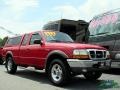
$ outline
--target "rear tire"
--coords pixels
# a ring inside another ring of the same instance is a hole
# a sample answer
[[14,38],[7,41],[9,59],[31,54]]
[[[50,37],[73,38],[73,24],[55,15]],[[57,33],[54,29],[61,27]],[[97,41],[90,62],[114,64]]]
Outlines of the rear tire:
[[59,59],[54,59],[50,64],[50,66],[48,70],[48,76],[50,80],[54,85],[61,86],[66,84],[68,80],[70,73],[70,72],[66,64]]
[[101,71],[94,71],[92,72],[88,72],[84,74],[84,77],[89,80],[96,80],[101,77],[102,73]]
[[17,66],[14,62],[12,57],[8,57],[6,62],[6,66],[7,72],[11,74],[15,74],[17,70]]

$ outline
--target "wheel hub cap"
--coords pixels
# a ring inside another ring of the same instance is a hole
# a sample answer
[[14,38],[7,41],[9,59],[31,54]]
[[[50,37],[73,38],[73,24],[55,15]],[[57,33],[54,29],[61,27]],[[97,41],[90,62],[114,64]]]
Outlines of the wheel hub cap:
[[62,77],[62,73],[63,74],[61,66],[57,64],[53,65],[51,72],[51,75],[55,82],[56,81],[60,81]]
[[12,63],[10,59],[8,62],[8,70],[10,71],[12,67]]

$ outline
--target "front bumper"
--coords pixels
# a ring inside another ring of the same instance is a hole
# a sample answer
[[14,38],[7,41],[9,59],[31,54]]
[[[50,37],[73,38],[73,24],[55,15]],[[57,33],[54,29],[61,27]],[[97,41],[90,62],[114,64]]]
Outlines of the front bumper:
[[73,72],[78,73],[82,73],[90,71],[103,70],[108,70],[110,68],[111,64],[111,60],[86,60],[72,59],[67,59],[67,61],[72,71]]

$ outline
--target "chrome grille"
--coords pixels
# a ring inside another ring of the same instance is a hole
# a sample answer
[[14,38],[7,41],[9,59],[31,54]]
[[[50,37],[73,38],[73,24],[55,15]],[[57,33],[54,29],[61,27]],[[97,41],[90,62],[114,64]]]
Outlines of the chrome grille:
[[104,58],[103,52],[101,51],[96,51],[96,58]]
[[104,50],[88,50],[90,58],[93,59],[106,59],[106,51]]
[[96,55],[94,51],[90,51],[90,54],[91,58],[96,58]]

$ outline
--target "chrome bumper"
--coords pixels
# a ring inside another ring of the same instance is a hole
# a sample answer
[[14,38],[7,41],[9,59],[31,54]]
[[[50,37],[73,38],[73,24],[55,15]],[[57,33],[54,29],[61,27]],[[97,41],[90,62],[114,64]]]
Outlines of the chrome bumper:
[[111,60],[86,60],[72,59],[67,59],[67,61],[71,69],[76,72],[82,72],[80,71],[85,72],[95,70],[100,70],[109,69],[111,65]]

